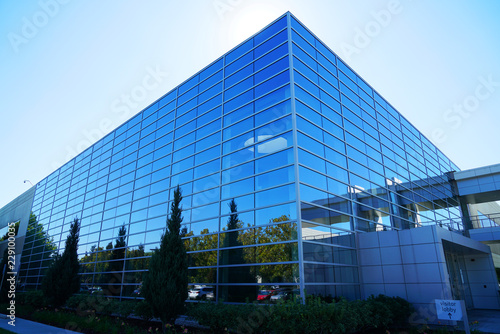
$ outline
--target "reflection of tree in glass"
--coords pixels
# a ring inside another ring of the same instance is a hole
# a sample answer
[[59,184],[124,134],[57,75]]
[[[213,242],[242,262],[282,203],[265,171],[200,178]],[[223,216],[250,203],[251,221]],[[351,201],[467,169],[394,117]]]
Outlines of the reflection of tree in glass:
[[30,241],[29,237],[34,236],[33,253],[44,252],[44,255],[36,255],[32,256],[31,260],[42,260],[49,259],[53,256],[57,249],[57,247],[53,240],[49,235],[44,229],[43,224],[39,223],[36,216],[31,212],[26,235],[26,239]]
[[[90,273],[94,272],[96,259],[98,255],[103,253],[97,253],[103,249],[102,247],[96,247],[96,245],[93,245],[90,250],[90,254],[86,252],[84,256],[79,260],[80,264],[80,269],[81,273],[85,274],[86,273]],[[91,285],[93,280],[91,275],[82,275],[82,285],[89,286]]]
[[[105,248],[94,245],[90,248],[90,253],[86,253],[79,261],[81,265],[81,273],[95,273],[93,281],[91,275],[84,275],[82,278],[82,283],[90,286],[93,282],[100,285],[106,295],[116,296],[120,296],[121,287],[125,258],[125,254],[129,254],[126,241],[126,237],[127,231],[124,225],[118,230],[118,235],[115,241],[115,245],[110,241]],[[144,248],[141,244],[142,248],[142,252],[144,255]],[[144,259],[143,261],[148,262]]]
[[[218,239],[217,234],[207,234],[210,233],[209,229],[204,229],[200,232],[201,236],[191,237],[194,232],[185,233],[184,236],[189,238],[184,240],[185,247],[188,252],[208,250],[213,249],[217,249],[218,245]],[[207,251],[209,252],[192,253],[188,254],[188,266],[190,267],[217,266],[217,251]],[[216,278],[216,268],[200,268],[200,269],[188,271],[189,279],[189,283],[206,283],[215,282]]]
[[[111,270],[109,265],[113,252],[103,252],[103,247],[97,247],[93,245],[90,250],[90,252],[85,254],[80,260],[81,268],[81,273],[92,273],[96,270],[96,275],[95,282],[102,283],[106,283],[103,272]],[[135,249],[126,248],[126,253],[127,263],[125,269],[130,272],[125,283],[142,283],[143,270],[147,269],[149,261],[147,257],[152,255],[152,252],[145,252],[145,247],[141,244]],[[86,285],[90,287],[93,284],[92,275],[82,275],[82,284]],[[111,243],[105,247],[109,250],[113,248]],[[99,262],[96,269],[96,260]]]
[[111,261],[109,264],[109,271],[113,273],[108,276],[108,282],[109,284],[107,288],[109,292],[109,295],[116,296],[120,296],[122,279],[123,274],[124,260],[126,252],[126,237],[127,231],[124,225],[119,229],[117,238],[115,241],[115,245],[111,252]]
[[[135,283],[136,284],[142,284],[144,274],[146,269],[148,269],[149,259],[145,256],[151,256],[153,252],[145,252],[145,247],[141,243],[140,245],[131,249],[129,248],[126,249],[126,257],[125,270],[123,282],[125,284]],[[141,286],[133,285],[122,285],[122,296],[137,296],[142,288]]]
[[[217,265],[217,249],[220,245],[219,265],[279,263],[297,261],[297,242],[277,244],[273,243],[297,240],[297,222],[290,222],[290,217],[285,215],[269,220],[269,224],[275,224],[271,226],[264,226],[253,228],[251,224],[246,224],[240,220],[237,211],[237,203],[232,199],[228,204],[231,212],[226,225],[221,230],[226,232],[219,235],[210,233],[209,229],[203,229],[196,237],[192,231],[183,233],[185,249],[189,252],[197,252],[189,254],[189,267],[204,267]],[[297,266],[293,264],[274,265],[248,266],[234,267],[221,269],[220,273],[219,282],[231,283],[278,282],[298,282]],[[216,268],[201,268],[189,270],[189,280],[190,284],[199,283],[209,283],[216,282]],[[223,300],[230,301],[235,296],[242,293],[249,297],[256,293],[242,291],[243,287],[239,286],[238,289],[225,288],[221,290],[221,296]],[[245,225],[250,228],[242,230]],[[267,245],[257,246],[261,244],[269,244]]]
[[[243,230],[239,235],[238,239],[242,245],[252,245],[273,243],[296,240],[297,234],[297,224],[294,222]],[[297,260],[297,243],[286,243],[284,244],[274,244],[263,246],[243,248],[243,255],[246,263],[262,263],[285,262]],[[258,267],[252,267],[252,272],[261,282],[278,282],[282,281],[293,282],[296,280],[297,274],[292,266],[263,265]],[[279,217],[271,219],[270,223],[286,222],[290,220],[289,216],[283,215]]]
[[108,288],[105,286],[109,280],[109,275],[105,273],[110,270],[110,260],[112,256],[113,245],[111,241],[106,245],[104,250],[100,251],[97,255],[97,261],[95,269],[96,273],[94,280],[97,283],[101,286],[104,291]]
[[[239,239],[240,231],[228,232],[241,228],[243,224],[239,220],[237,212],[237,205],[233,198],[228,204],[231,213],[228,219],[227,228],[228,233],[225,233],[225,238],[221,240],[222,247],[238,247],[243,245]],[[255,282],[255,276],[250,272],[250,268],[246,266],[242,266],[236,270],[232,269],[222,270],[222,281],[230,283],[250,283]],[[253,296],[255,289],[250,286],[229,286],[222,292],[228,296],[222,296],[222,298],[228,302],[245,300],[245,298]],[[228,250],[222,251],[221,260],[221,265],[236,264],[242,264],[246,263],[246,259],[244,257],[244,248],[233,248]]]
[[42,289],[44,297],[50,305],[58,307],[64,304],[69,297],[80,290],[80,278],[78,274],[80,270],[80,265],[78,259],[78,248],[80,228],[80,222],[77,217],[70,225],[70,230],[65,243],[64,253],[55,255],[51,264],[46,270],[42,282]]
[[[19,229],[20,223],[20,221],[17,221],[14,225],[14,234],[16,237]],[[8,239],[9,237],[9,231],[7,231],[5,235],[0,238],[0,242]]]
[[[230,231],[238,229],[242,227],[242,224],[239,220],[237,212],[237,205],[233,198],[228,204],[231,214],[228,219],[227,228],[228,233],[225,234],[225,237],[222,241],[222,247],[230,247],[241,246],[242,244],[239,239],[239,231],[229,232]],[[222,264],[227,264],[244,263],[241,248],[240,251],[225,252],[222,259]]]
[[[27,270],[29,265],[32,270],[43,266],[48,267],[57,251],[57,247],[52,238],[44,229],[43,224],[38,222],[36,215],[31,212],[28,224],[25,241],[26,240],[23,252],[23,256],[29,254],[30,249],[32,252],[30,262],[26,261],[22,264],[21,270]],[[25,282],[19,282],[22,284]]]
[[138,249],[130,249],[132,250],[127,249],[127,259],[129,259],[125,269],[128,270],[142,270],[147,269],[148,261],[149,260],[144,258],[145,256],[149,256],[153,253],[151,252],[145,252],[145,248],[144,245],[140,244],[137,248]]
[[110,242],[105,248],[109,251],[104,251],[104,247],[97,247],[94,244],[91,248],[90,253],[86,253],[80,260],[82,273],[91,273],[95,271],[95,276],[93,281],[92,279],[92,275],[84,275],[82,283],[89,285],[92,284],[92,281],[99,284],[106,283],[105,278],[103,272],[108,271],[109,265],[109,261],[111,257],[111,252],[108,250],[112,249],[112,243]]

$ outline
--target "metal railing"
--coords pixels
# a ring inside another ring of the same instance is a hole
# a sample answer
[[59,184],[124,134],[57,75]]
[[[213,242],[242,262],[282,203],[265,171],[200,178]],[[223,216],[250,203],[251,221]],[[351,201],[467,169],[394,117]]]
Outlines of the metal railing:
[[483,228],[500,226],[500,213],[495,213],[493,214],[483,214],[475,216],[471,216],[471,220],[473,228]]
[[440,226],[442,228],[447,229],[452,232],[458,233],[464,235],[465,231],[464,233],[463,223],[461,220],[459,221],[451,219],[447,219],[443,220],[440,220],[436,221],[436,225]]

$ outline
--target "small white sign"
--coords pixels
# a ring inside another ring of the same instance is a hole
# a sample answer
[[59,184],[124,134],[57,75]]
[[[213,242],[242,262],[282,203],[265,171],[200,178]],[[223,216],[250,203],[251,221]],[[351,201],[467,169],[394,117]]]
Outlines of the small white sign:
[[461,321],[463,317],[462,309],[460,300],[439,300],[435,299],[437,314],[438,319],[445,320],[450,320]]

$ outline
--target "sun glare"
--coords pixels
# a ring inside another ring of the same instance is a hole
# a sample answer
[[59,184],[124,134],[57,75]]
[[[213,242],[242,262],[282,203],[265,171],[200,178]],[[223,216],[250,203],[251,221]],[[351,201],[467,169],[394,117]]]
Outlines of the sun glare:
[[237,15],[235,15],[231,24],[231,38],[233,43],[238,43],[243,41],[263,28],[275,19],[281,14],[278,9],[267,4],[253,4],[248,6],[243,10],[239,11]]

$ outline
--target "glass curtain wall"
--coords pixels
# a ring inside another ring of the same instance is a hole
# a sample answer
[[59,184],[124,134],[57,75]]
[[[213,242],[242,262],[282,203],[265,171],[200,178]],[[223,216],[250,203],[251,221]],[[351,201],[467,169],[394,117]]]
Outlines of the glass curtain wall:
[[445,173],[457,168],[390,105],[296,19],[287,13],[164,96],[43,180],[37,186],[21,262],[20,281],[24,289],[38,289],[53,252],[62,252],[71,221],[76,217],[81,219],[79,256],[83,284],[108,296],[119,298],[140,297],[140,287],[152,250],[159,246],[174,188],[179,184],[183,193],[183,236],[189,256],[189,288],[205,286],[214,288],[215,298],[221,301],[240,302],[256,300],[260,290],[305,288],[307,293],[356,298],[360,296],[355,233],[412,228],[441,221],[460,222],[460,210]]
[[307,293],[358,298],[360,294],[355,238],[357,233],[413,228],[440,221],[461,223],[460,212],[446,173],[458,169],[388,103],[306,28],[291,15],[291,39],[292,43],[293,85],[292,90],[295,101],[298,155],[298,177],[300,181],[301,236],[303,249],[304,282]]
[[[242,301],[256,299],[258,290],[267,286],[284,285],[295,286],[299,280],[298,269],[297,219],[289,69],[287,16],[283,16],[261,32],[213,63],[140,113],[38,184],[32,210],[33,215],[22,258],[21,280],[26,289],[38,288],[47,265],[47,260],[55,250],[62,252],[69,225],[75,216],[81,218],[80,258],[83,284],[114,297],[134,297],[140,294],[140,285],[152,250],[159,245],[174,187],[180,184],[183,194],[183,232],[190,263],[189,278],[191,285],[207,285],[215,287],[217,298],[224,301]],[[237,209],[231,211],[229,204],[233,198]],[[230,224],[231,215],[238,220]]]

